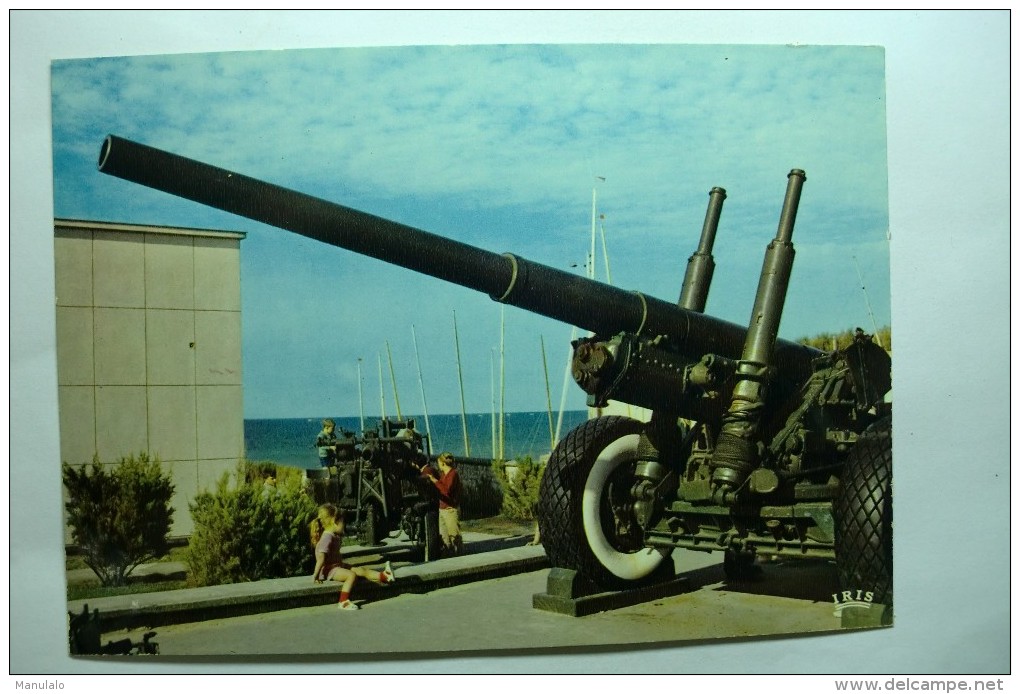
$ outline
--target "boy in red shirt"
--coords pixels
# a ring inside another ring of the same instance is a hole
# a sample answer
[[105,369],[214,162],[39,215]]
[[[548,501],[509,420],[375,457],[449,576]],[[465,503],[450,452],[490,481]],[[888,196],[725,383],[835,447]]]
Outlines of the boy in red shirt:
[[463,544],[459,526],[459,509],[462,491],[462,485],[455,467],[453,455],[449,452],[442,452],[438,458],[439,472],[438,478],[433,469],[427,465],[421,466],[421,472],[435,485],[439,492],[439,527],[442,540],[447,553],[451,555],[461,554]]

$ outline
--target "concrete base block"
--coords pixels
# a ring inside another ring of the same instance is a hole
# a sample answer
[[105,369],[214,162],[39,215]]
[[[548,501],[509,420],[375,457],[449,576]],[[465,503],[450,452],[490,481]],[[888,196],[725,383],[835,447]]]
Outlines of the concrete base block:
[[848,608],[841,611],[840,616],[842,629],[885,627],[892,625],[892,609],[884,604],[876,603],[865,609],[861,608]]
[[677,578],[661,583],[620,591],[603,591],[578,575],[576,571],[555,566],[550,571],[547,581],[547,592],[533,595],[533,608],[578,617],[629,606],[681,593],[687,588],[689,581],[685,578]]

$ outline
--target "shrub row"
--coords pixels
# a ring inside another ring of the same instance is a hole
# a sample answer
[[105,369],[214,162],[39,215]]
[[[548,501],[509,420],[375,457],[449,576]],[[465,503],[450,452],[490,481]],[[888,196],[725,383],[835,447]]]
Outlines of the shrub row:
[[544,467],[534,462],[531,457],[524,457],[512,463],[493,462],[493,471],[502,488],[502,501],[501,512],[504,517],[517,520],[534,520],[540,483]]
[[[250,581],[310,573],[314,565],[306,527],[316,513],[316,504],[304,490],[302,471],[268,462],[240,462],[232,480],[225,472],[212,491],[201,492],[188,506],[195,525],[184,557],[189,566],[188,583],[197,586]],[[166,555],[173,510],[169,504],[175,488],[157,460],[143,454],[120,459],[116,465],[105,466],[96,458],[90,466],[74,467],[63,464],[63,479],[69,497],[65,506],[73,540],[80,547],[86,564],[94,570],[103,585],[124,585],[130,572],[140,564]],[[481,476],[466,487],[465,506],[488,505],[501,498],[501,512],[505,517],[520,520],[534,520],[542,468],[529,457],[508,466],[497,462],[491,469],[502,490],[496,489]],[[471,501],[473,490],[480,497]]]
[[67,495],[65,506],[73,540],[81,549],[84,562],[97,574],[103,586],[120,586],[126,583],[128,575],[137,565],[166,555],[173,510],[169,503],[175,489],[168,475],[164,475],[158,459],[150,460],[147,454],[122,458],[114,465],[104,466],[96,456],[90,465],[76,467],[63,463],[62,476]]
[[314,563],[309,544],[307,526],[316,513],[316,503],[304,492],[300,470],[277,468],[271,464],[246,463],[241,464],[236,473],[237,483],[231,486],[229,475],[223,474],[214,491],[200,493],[189,506],[195,528],[190,538],[186,558],[189,568],[189,583],[198,586],[241,582],[311,573]]
[[[269,463],[241,462],[235,474],[235,485],[225,473],[212,492],[199,493],[188,507],[195,525],[185,557],[191,585],[208,585],[248,581],[310,573],[314,564],[309,545],[307,526],[316,511],[316,505],[304,492],[302,471]],[[65,507],[73,541],[81,550],[84,563],[95,572],[103,586],[123,586],[132,570],[140,564],[166,556],[173,512],[170,502],[175,488],[159,461],[141,453],[104,466],[96,457],[91,464],[79,467],[63,464],[62,473],[67,495]]]

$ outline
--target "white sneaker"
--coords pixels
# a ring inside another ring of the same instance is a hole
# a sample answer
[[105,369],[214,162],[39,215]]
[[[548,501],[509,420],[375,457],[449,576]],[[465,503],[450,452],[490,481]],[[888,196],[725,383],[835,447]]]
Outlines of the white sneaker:
[[384,567],[384,571],[381,573],[386,577],[386,581],[385,585],[393,584],[396,580],[390,561],[386,561]]
[[361,608],[349,600],[346,600],[338,603],[338,610],[358,610]]

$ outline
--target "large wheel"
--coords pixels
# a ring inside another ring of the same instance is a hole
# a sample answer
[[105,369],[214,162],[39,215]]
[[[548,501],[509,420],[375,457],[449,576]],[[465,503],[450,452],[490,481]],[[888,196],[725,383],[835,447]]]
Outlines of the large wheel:
[[834,509],[837,570],[842,590],[872,592],[874,603],[892,604],[893,583],[892,562],[892,455],[891,420],[886,418],[872,425],[861,435],[847,459]]
[[653,576],[672,551],[643,548],[643,532],[632,513],[633,500],[630,493],[634,483],[640,436],[644,425],[636,420],[613,415],[590,420],[573,430],[555,449],[547,465],[540,487],[538,511],[541,537],[552,566],[572,569],[601,587],[609,589],[631,587]]

